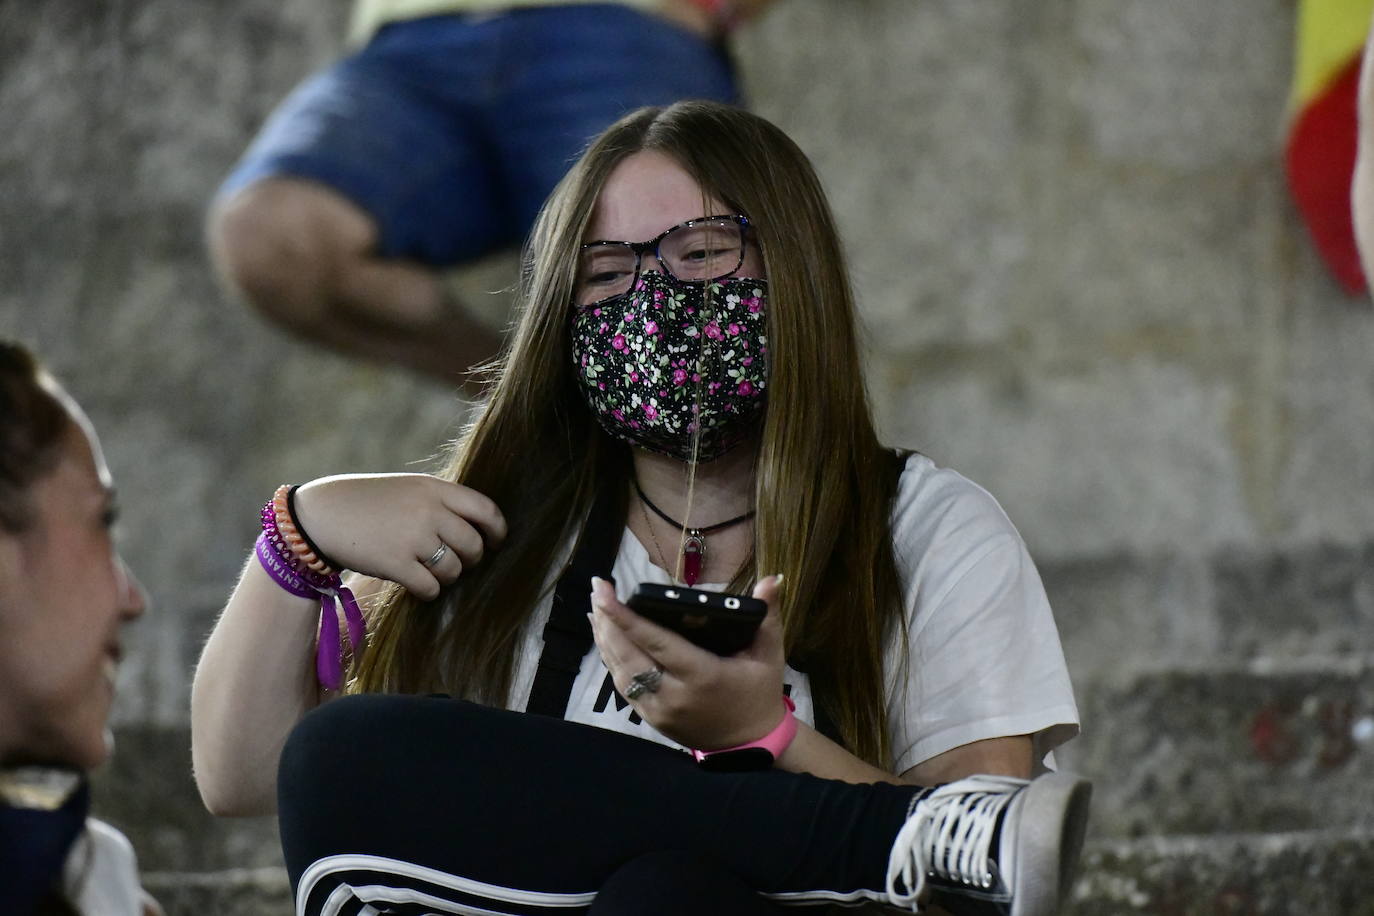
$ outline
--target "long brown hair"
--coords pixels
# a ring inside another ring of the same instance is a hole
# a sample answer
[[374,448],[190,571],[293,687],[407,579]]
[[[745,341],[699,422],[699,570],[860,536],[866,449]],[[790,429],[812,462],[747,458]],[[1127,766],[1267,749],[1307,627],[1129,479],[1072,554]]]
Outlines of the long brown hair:
[[853,753],[879,766],[891,766],[884,694],[884,650],[888,636],[907,637],[889,524],[896,475],[874,432],[859,359],[854,304],[833,219],[814,169],[799,148],[776,126],[742,110],[709,102],[685,102],[629,114],[598,137],[555,190],[538,218],[524,252],[518,323],[484,406],[456,444],[444,476],[486,494],[502,508],[512,536],[433,603],[392,587],[374,613],[374,642],[357,668],[351,690],[418,692],[440,690],[500,706],[508,696],[521,629],[555,580],[594,498],[602,488],[623,503],[630,471],[629,448],[603,433],[575,387],[568,324],[576,254],[602,186],[615,166],[635,152],[654,149],[673,157],[708,193],[751,219],[770,283],[767,313],[770,360],[766,408],[756,465],[754,557],[731,586],[739,591],[760,574],[784,573],[781,612],[789,660],[809,674],[817,698]]

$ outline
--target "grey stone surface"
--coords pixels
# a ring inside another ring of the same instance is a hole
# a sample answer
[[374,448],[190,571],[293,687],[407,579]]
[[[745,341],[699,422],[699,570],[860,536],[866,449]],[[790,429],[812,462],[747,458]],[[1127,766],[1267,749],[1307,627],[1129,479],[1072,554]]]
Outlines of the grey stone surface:
[[1040,570],[1061,635],[1067,661],[1079,693],[1090,683],[1118,683],[1158,664],[1161,657],[1201,665],[1224,654],[1228,642],[1220,633],[1213,607],[1213,576],[1205,559],[1162,554],[1153,556],[1123,553],[1040,564]]
[[1206,555],[1180,556],[1172,551],[1147,554],[1126,551],[1039,564],[1073,674],[1079,679],[1110,682],[1170,663],[1202,668],[1210,663],[1232,663],[1263,657],[1302,659],[1310,657],[1374,657],[1374,540],[1353,544],[1330,542],[1284,548],[1231,546]]
[[[833,3],[782,3],[756,30],[741,37],[748,84],[759,111],[786,127],[816,162],[844,231],[875,344],[904,352],[931,340],[999,339],[1007,330],[1006,302],[1015,296],[1015,282],[1030,253],[1031,214],[1026,202],[1026,168],[1009,153],[1035,141],[1024,107],[1033,86],[1020,53],[984,53],[989,44],[1012,50],[1027,17],[1008,7],[985,3],[864,3],[861,11]],[[976,124],[976,141],[951,145],[946,131],[966,118]],[[960,289],[958,308],[941,293]],[[914,53],[922,58],[920,75],[910,69]]]
[[783,4],[741,43],[758,108],[790,129],[816,160],[848,240],[871,340],[870,378],[886,434],[967,470],[1006,502],[1039,556],[1061,559],[1124,550],[1204,549],[1290,537],[1300,523],[1307,538],[1321,538],[1328,518],[1346,541],[1369,531],[1374,500],[1340,499],[1370,485],[1369,371],[1369,311],[1340,297],[1302,256],[1309,245],[1287,199],[1279,158],[1286,94],[1291,14],[1281,3],[1258,11],[1247,5],[1042,3],[1030,6],[972,2],[904,4]]
[[134,844],[142,870],[158,872],[209,872],[226,868],[251,869],[281,865],[282,857],[275,817],[225,818],[211,816],[201,802],[192,775],[188,727],[123,726],[115,732],[116,752],[109,762],[94,774],[92,784],[94,814],[121,829]]
[[1273,25],[1288,22],[1292,5],[1276,0],[1213,0],[1207,3],[1172,0],[1119,0],[1113,3],[1076,0],[1067,4],[1072,10],[1072,43],[1067,49],[1078,66],[1066,66],[1066,94],[1083,139],[1102,157],[1130,164],[1157,164],[1186,169],[1227,168],[1238,162],[1264,160],[1278,133],[1270,100],[1288,91],[1286,64],[1292,54],[1290,33]]
[[1293,303],[1275,338],[1288,348],[1288,371],[1281,390],[1286,432],[1282,462],[1276,467],[1274,492],[1283,539],[1302,543],[1329,540],[1348,542],[1367,539],[1374,523],[1374,435],[1374,382],[1369,355],[1374,352],[1374,324],[1367,302],[1356,308],[1333,292],[1333,283],[1303,238],[1287,240],[1293,249],[1286,253],[1294,267],[1294,283],[1289,297]]
[[1119,687],[1079,684],[1079,699],[1085,733],[1057,754],[1060,765],[1094,780],[1093,825],[1098,836],[1129,837],[1157,834],[1214,834],[1352,827],[1374,829],[1374,784],[1368,777],[1374,766],[1374,664],[1336,660],[1294,664],[1261,660],[1239,669],[1173,670],[1141,675]]
[[1221,553],[1213,562],[1217,601],[1217,620],[1228,654],[1374,653],[1374,540],[1358,545],[1324,543],[1257,555],[1233,551]]
[[168,916],[288,916],[294,911],[288,880],[284,869],[277,866],[253,869],[233,869],[204,873],[164,872],[144,873],[144,888],[157,900]]
[[[1189,370],[1144,359],[1129,361],[1107,371],[1066,372],[1037,378],[1037,370],[991,353],[982,358],[986,371],[956,365],[939,383],[931,384],[920,363],[897,385],[899,367],[892,371],[883,416],[894,437],[957,469],[995,493],[1037,557],[1048,560],[1125,551],[1151,552],[1186,542],[1195,550],[1252,536],[1240,482],[1241,460],[1228,443],[1225,429],[1234,398],[1223,381],[1200,385]],[[1161,487],[1161,476],[1167,476],[1173,486]],[[1015,477],[1015,486],[997,483]]]
[[1065,907],[1064,916],[1121,916],[1134,913],[1167,916],[1366,916],[1374,914],[1369,875],[1374,872],[1374,834],[1364,830],[1334,830],[1277,834],[1194,837],[1164,837],[1088,845],[1071,906]]

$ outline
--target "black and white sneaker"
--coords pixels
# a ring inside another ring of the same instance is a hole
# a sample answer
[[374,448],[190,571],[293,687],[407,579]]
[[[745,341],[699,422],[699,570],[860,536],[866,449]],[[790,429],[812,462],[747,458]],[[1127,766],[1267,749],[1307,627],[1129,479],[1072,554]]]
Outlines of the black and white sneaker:
[[914,800],[907,821],[895,839],[889,859],[886,891],[891,905],[914,913],[932,902],[959,916],[1053,916],[1070,889],[1084,836],[1091,793],[1090,782],[1067,774],[1050,773],[1030,781],[999,776],[977,775],[932,789]]

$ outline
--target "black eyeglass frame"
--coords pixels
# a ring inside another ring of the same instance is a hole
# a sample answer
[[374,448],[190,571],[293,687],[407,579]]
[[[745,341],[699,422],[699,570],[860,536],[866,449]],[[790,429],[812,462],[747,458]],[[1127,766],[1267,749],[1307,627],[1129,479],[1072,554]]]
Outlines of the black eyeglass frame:
[[[749,242],[748,230],[753,225],[747,216],[740,214],[719,214],[691,219],[670,227],[651,239],[640,242],[617,240],[595,240],[582,244],[579,248],[579,253],[598,246],[607,245],[621,245],[630,249],[635,256],[635,265],[629,288],[622,292],[583,304],[574,302],[576,308],[583,309],[593,307],[631,292],[641,274],[642,256],[645,252],[652,250],[657,261],[664,273],[682,282],[701,284],[711,283],[731,276],[737,272],[743,264]],[[740,234],[740,254],[738,263],[731,270],[711,278],[679,278],[671,269],[662,257],[659,247],[663,239],[676,230],[691,227],[709,221],[729,220],[737,224]],[[580,285],[580,280],[575,280],[574,287]]]

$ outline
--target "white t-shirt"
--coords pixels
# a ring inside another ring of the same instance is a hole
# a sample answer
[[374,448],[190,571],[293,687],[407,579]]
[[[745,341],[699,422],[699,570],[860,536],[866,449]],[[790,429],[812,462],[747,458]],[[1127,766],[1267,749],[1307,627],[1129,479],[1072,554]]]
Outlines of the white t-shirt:
[[80,835],[69,854],[64,871],[63,891],[82,916],[140,916],[144,912],[142,891],[138,875],[135,853],[127,838],[115,828],[94,818],[87,818],[85,831]]
[[[888,723],[897,774],[945,751],[980,739],[1027,734],[1034,736],[1036,760],[1052,766],[1049,752],[1078,733],[1078,715],[1058,634],[1040,578],[1016,529],[991,495],[953,470],[939,468],[925,456],[911,455],[900,478],[892,519],[895,551],[910,636],[904,653],[900,632],[892,633],[885,662]],[[569,701],[568,719],[679,747],[639,717],[617,693],[595,647],[584,658]],[[542,633],[553,603],[550,593],[527,624],[507,706],[524,711],[543,646]],[[670,584],[669,574],[653,564],[643,544],[626,528],[613,571],[621,601],[641,582]],[[809,678],[788,667],[783,674],[799,718],[815,725]],[[699,583],[697,587],[720,591],[724,585]]]

